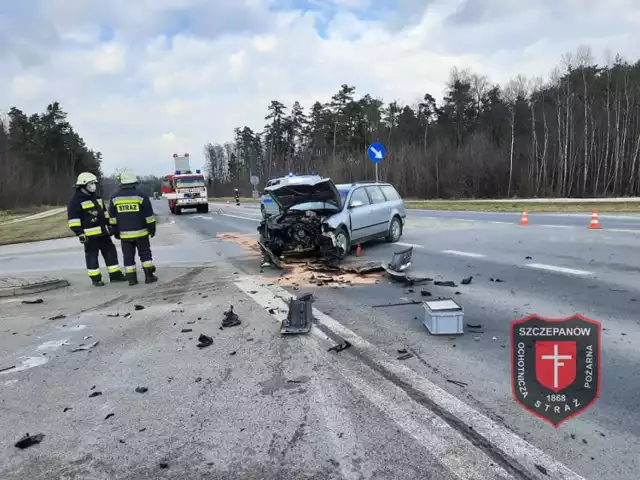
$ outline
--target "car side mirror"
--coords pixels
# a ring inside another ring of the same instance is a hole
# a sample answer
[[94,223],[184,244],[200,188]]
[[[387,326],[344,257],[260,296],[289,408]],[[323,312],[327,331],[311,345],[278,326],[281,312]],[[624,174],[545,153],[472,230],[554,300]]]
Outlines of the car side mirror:
[[365,204],[363,202],[358,200],[354,200],[349,204],[349,208],[352,209],[361,207]]

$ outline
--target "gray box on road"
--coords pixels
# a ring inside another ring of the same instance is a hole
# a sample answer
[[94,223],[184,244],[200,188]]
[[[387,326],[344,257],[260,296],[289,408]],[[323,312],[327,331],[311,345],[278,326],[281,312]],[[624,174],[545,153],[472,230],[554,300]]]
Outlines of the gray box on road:
[[423,322],[429,332],[434,335],[439,335],[464,334],[464,325],[463,320],[464,312],[463,307],[459,305],[452,299],[442,299],[438,300],[426,301],[422,303],[425,310],[425,316]]

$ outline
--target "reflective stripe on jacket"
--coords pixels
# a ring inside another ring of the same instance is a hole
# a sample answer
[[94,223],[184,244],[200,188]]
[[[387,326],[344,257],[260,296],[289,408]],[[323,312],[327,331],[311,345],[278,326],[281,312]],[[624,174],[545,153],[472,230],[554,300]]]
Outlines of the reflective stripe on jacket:
[[133,186],[123,186],[119,191],[115,193],[111,199],[109,209],[110,218],[109,222],[119,233],[121,240],[130,240],[143,237],[149,235],[150,231],[155,232],[155,224],[156,220],[150,199],[146,194],[140,192]]
[[76,235],[97,236],[106,234],[106,226],[108,225],[109,215],[105,208],[103,200],[96,195],[83,192],[81,189],[77,189],[69,202],[67,210],[68,216],[68,226]]

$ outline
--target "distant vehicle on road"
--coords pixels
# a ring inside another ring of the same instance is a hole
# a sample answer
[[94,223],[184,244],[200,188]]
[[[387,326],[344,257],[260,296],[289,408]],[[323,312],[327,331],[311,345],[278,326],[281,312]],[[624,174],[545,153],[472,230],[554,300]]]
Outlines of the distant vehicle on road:
[[177,215],[181,214],[183,209],[188,208],[195,208],[198,213],[208,213],[209,209],[207,189],[205,183],[204,175],[197,169],[194,174],[189,167],[189,155],[187,154],[181,157],[174,153],[175,170],[174,174],[168,175],[163,178],[161,191],[164,198],[168,199],[170,212]]

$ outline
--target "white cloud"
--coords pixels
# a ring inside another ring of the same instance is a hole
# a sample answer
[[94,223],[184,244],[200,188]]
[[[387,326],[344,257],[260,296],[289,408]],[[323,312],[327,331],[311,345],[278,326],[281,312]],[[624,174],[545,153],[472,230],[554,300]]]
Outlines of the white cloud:
[[319,12],[295,7],[302,0],[289,0],[286,9],[277,0],[236,0],[232,2],[201,0],[142,0],[137,2],[85,0],[28,0],[12,3],[12,9],[0,21],[0,112],[15,104],[30,113],[43,110],[47,103],[58,100],[69,113],[70,121],[91,147],[104,152],[106,173],[126,166],[141,174],[161,174],[170,170],[173,152],[190,152],[196,168],[202,166],[202,147],[207,141],[224,142],[232,138],[234,127],[248,125],[257,130],[263,128],[267,104],[275,98],[290,106],[297,99],[306,107],[314,100],[326,101],[344,83],[356,85],[357,91],[411,104],[428,92],[440,98],[452,67],[468,68],[503,83],[518,73],[546,77],[561,55],[583,44],[590,44],[598,57],[608,48],[635,61],[640,55],[640,4],[635,0],[580,0],[524,2],[513,0],[471,0],[473,9],[464,1],[405,0],[391,3],[383,0],[315,0]]

